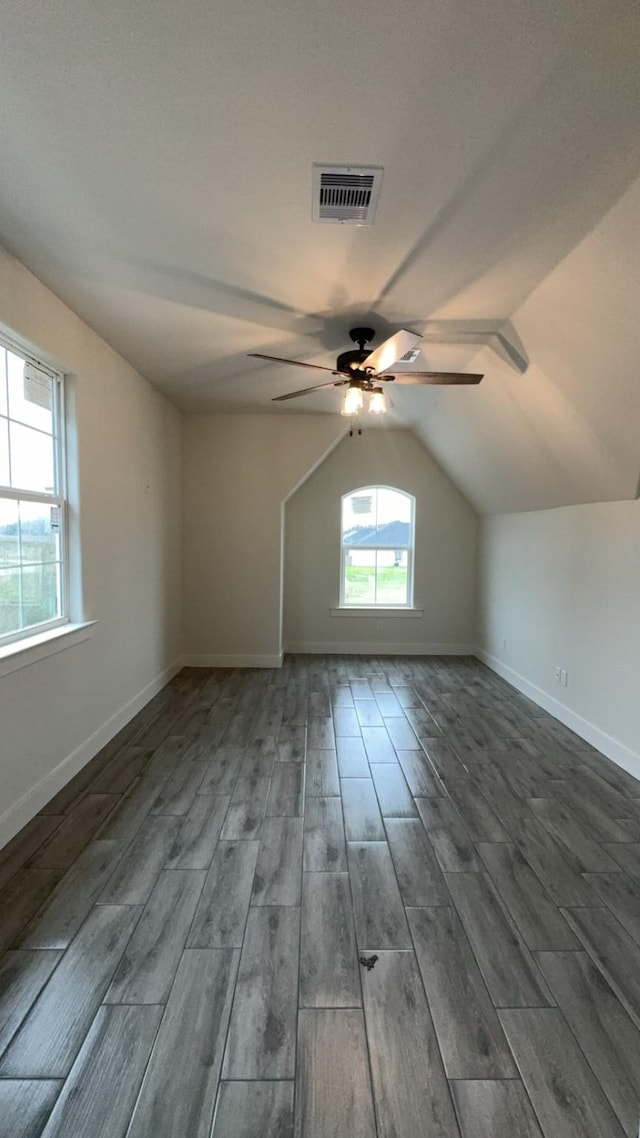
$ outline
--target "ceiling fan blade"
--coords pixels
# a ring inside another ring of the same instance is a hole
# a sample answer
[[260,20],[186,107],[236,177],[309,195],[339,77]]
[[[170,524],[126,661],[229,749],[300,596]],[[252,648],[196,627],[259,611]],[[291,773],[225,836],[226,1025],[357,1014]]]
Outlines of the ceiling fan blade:
[[320,365],[316,365],[302,361],[270,356],[260,353],[248,353],[248,356],[268,361],[301,367],[311,368],[317,370],[321,370],[333,374],[337,374],[333,368],[325,367]]
[[284,401],[306,395],[330,387],[339,387],[348,384],[350,380],[344,379],[339,380],[316,385],[313,387],[296,391],[288,394],[273,398],[272,401]]
[[371,352],[361,366],[367,370],[372,369],[374,373],[380,373],[385,371],[396,363],[410,350],[415,347],[422,338],[420,334],[404,330],[399,330]]
[[483,374],[444,372],[408,372],[391,375],[378,375],[375,379],[387,381],[394,380],[397,385],[476,385],[483,379]]

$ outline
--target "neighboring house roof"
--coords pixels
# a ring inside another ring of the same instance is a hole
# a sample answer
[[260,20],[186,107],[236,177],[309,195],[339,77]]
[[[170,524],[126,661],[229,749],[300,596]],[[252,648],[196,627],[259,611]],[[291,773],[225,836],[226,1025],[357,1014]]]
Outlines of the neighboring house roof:
[[407,546],[410,542],[410,526],[408,522],[394,521],[378,526],[356,526],[343,534],[343,543],[353,546],[361,545],[370,547],[375,545],[398,547]]

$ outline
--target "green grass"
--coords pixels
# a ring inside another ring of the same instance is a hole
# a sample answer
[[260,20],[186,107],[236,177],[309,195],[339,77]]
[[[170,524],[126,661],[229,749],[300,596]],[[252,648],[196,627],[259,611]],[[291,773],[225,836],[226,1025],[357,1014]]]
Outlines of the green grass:
[[376,571],[374,567],[352,566],[346,566],[346,600],[351,603],[372,603],[405,604],[407,599],[406,595],[407,585],[407,567],[386,567],[377,569],[377,597],[375,586]]

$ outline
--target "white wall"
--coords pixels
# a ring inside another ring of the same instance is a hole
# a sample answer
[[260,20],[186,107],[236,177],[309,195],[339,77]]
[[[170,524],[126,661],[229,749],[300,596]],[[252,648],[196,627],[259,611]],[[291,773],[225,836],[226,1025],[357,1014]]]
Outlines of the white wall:
[[[367,429],[362,436],[346,437],[290,499],[286,505],[284,639],[290,651],[345,652],[422,652],[469,651],[475,640],[477,516],[410,430]],[[379,615],[372,619],[362,616],[331,616],[330,609],[339,605],[340,533],[341,495],[359,487],[377,483],[394,486],[416,497],[416,528],[414,604],[425,611],[422,617]]]
[[[481,641],[489,663],[608,755],[640,778],[640,710],[638,691],[640,676],[640,500],[560,508],[543,512],[497,516],[483,520],[481,538],[480,608]],[[559,687],[553,676],[557,665],[568,672],[568,687]]]
[[186,417],[184,441],[185,466],[184,513],[185,639],[187,662],[198,664],[275,665],[281,653],[282,511],[285,499],[344,433],[344,422],[338,415],[273,415],[211,414]]
[[[176,410],[15,259],[0,250],[0,325],[62,370],[70,374],[78,441],[77,485],[73,491],[73,515],[81,536],[84,618],[99,620],[92,639],[0,678],[0,845],[4,844],[139,708],[167,678],[180,653],[181,619],[181,416]],[[143,480],[150,482],[150,493],[142,493]]]

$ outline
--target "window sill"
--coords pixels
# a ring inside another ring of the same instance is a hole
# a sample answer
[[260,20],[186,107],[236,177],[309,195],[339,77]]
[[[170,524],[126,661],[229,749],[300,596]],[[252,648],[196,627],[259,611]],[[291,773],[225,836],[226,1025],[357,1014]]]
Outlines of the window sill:
[[29,666],[50,656],[61,652],[91,638],[98,621],[88,621],[60,626],[40,634],[28,637],[0,647],[0,677]]
[[406,607],[367,607],[343,606],[335,608],[330,608],[329,612],[332,617],[400,618],[421,618],[425,612],[422,608]]

